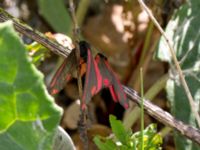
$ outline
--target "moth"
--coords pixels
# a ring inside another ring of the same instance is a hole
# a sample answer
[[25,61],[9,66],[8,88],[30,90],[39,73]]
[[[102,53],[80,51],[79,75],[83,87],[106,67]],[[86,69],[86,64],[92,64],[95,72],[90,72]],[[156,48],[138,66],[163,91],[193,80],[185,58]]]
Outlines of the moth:
[[[81,57],[79,64],[78,64],[81,70],[81,75],[85,75],[85,79],[82,98],[81,97],[82,103],[81,108],[82,110],[86,109],[86,105],[88,104],[92,97],[104,88],[108,88],[109,89],[113,99],[115,102],[119,102],[124,108],[128,108],[128,101],[126,95],[123,90],[122,85],[109,65],[109,64],[106,57],[100,53],[93,54],[93,53],[90,46],[87,42],[83,41],[79,41],[80,53],[80,59]],[[69,56],[64,61],[59,68],[52,79],[51,83],[50,84],[50,92],[52,95],[56,94],[61,90],[64,88],[65,84],[71,80],[72,78],[72,72],[74,72],[77,68],[76,62],[75,49],[73,49]]]

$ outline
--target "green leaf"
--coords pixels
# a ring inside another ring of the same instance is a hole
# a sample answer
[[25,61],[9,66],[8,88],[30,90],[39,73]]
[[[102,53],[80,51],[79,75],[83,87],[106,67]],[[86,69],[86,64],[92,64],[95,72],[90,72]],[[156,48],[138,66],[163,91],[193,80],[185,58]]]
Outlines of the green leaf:
[[93,139],[95,143],[100,150],[115,150],[116,148],[116,147],[115,143],[111,140],[108,140],[108,139],[104,142],[100,140],[102,139],[98,136],[94,136],[96,137]]
[[[177,10],[168,24],[166,28],[166,33],[172,43],[177,57],[179,61],[187,83],[195,102],[198,104],[200,101],[200,24],[200,10],[199,12],[200,4],[200,0],[191,0]],[[166,88],[167,92],[171,105],[171,111],[176,118],[194,126],[197,126],[194,115],[191,111],[185,91],[182,87],[177,73],[174,69],[173,62],[167,46],[165,42],[163,36],[160,40],[157,53],[157,58],[170,63],[170,75],[171,79],[168,80]],[[179,134],[175,132],[175,139],[176,149],[178,150],[191,149],[196,150],[200,149],[200,147],[185,138]]]
[[110,114],[109,119],[111,126],[112,130],[116,137],[121,143],[125,145],[127,140],[127,133],[121,121],[116,119],[116,117],[112,115],[111,116]]
[[53,103],[53,98],[48,94],[43,82],[43,76],[30,62],[26,54],[26,51],[24,46],[15,32],[11,21],[0,24],[0,92],[0,150],[10,150],[8,149],[16,150],[44,150],[52,149],[52,140],[56,129],[59,123],[62,110],[58,106]]
[[40,44],[36,42],[34,42],[28,45],[26,45],[26,48],[30,56],[31,56],[31,60],[34,65],[39,66],[44,59],[48,57],[48,52],[49,52],[47,48],[46,48]]
[[[144,134],[143,141],[144,139],[144,149],[157,150],[161,149],[160,148],[161,143],[162,145],[162,137],[158,134],[157,133],[157,128],[156,124],[150,124],[149,126],[145,128],[143,132]],[[137,132],[132,135],[132,140],[136,142],[135,143],[137,147],[137,148],[141,149],[141,132]]]
[[145,147],[146,149],[157,150],[159,149],[161,144],[162,144],[162,138],[159,134],[155,133],[157,132],[157,128],[156,124],[152,124],[150,125],[144,130],[146,138],[145,141],[146,139],[145,143]]
[[65,34],[69,33],[71,24],[70,21],[71,21],[70,18],[69,14],[66,9],[65,7],[64,0],[38,0],[38,4],[40,11],[40,12],[45,19],[56,32],[64,33]]

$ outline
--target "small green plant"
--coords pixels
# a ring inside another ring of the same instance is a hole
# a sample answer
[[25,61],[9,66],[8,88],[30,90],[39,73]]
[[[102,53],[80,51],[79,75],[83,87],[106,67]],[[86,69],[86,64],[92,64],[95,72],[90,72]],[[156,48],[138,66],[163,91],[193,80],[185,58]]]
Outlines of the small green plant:
[[31,61],[34,65],[39,66],[41,63],[43,61],[49,56],[48,49],[43,46],[40,44],[36,42],[34,42],[30,44],[25,46],[26,49],[31,57],[30,56],[31,60]]
[[[95,143],[100,150],[117,150],[115,149],[122,150],[140,150],[142,146],[141,139],[141,131],[134,133],[129,129],[127,131],[124,127],[121,121],[116,119],[116,117],[112,115],[110,115],[109,120],[110,120],[111,128],[113,132],[113,135],[108,137],[104,137],[98,136],[95,137],[94,140]],[[146,150],[161,150],[162,138],[158,133],[157,135],[156,125],[154,124],[150,124],[148,127],[143,130],[143,148]]]

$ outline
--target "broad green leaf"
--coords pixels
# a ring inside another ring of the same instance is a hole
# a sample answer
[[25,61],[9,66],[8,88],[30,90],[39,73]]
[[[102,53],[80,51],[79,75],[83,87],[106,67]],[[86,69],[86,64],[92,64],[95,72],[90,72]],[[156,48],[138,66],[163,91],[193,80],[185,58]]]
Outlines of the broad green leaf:
[[65,7],[64,0],[38,0],[38,4],[39,8],[41,14],[50,25],[56,32],[64,33],[65,34],[69,33],[70,29],[71,22],[69,14],[66,9]]
[[54,133],[59,123],[62,110],[58,106],[53,103],[53,98],[48,94],[43,82],[43,76],[30,62],[26,54],[26,51],[24,46],[15,32],[11,21],[0,24],[0,150],[48,150],[52,149],[52,141]]
[[112,115],[111,116],[110,114],[109,119],[111,126],[112,130],[116,137],[121,143],[125,145],[127,141],[127,133],[121,121],[116,119],[116,117]]
[[[192,95],[197,105],[200,101],[200,18],[200,10],[199,12],[200,4],[200,0],[190,0],[176,11],[172,18],[169,22],[166,28],[166,33],[172,43],[177,57],[180,63],[180,65],[185,76],[186,81],[190,89]],[[157,54],[157,58],[158,58],[164,61],[168,61],[170,65],[170,78],[167,83],[166,90],[167,90],[168,98],[171,104],[171,111],[176,118],[194,126],[197,126],[194,116],[191,111],[186,94],[181,84],[177,73],[175,69],[174,70],[174,65],[172,59],[165,41],[164,41],[163,37],[161,37]],[[191,149],[196,150],[200,149],[200,147],[196,145],[191,141],[186,139],[182,136],[175,132],[175,139],[176,149],[178,150]]]

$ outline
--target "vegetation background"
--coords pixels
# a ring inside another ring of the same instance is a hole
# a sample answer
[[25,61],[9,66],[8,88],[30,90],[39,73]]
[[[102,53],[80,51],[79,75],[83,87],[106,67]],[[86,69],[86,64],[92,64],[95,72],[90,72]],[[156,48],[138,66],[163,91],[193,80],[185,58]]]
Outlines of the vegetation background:
[[[128,86],[140,92],[140,80],[139,69],[143,67],[144,85],[144,96],[163,109],[170,112],[178,119],[195,127],[198,127],[185,93],[181,85],[167,46],[162,37],[147,15],[141,8],[137,0],[82,0],[80,1],[75,1],[76,13],[82,39],[87,41],[107,57],[110,64],[123,84]],[[26,148],[32,143],[32,149],[37,149],[33,144],[38,141],[42,147],[48,149],[53,137],[52,134],[61,119],[60,125],[65,129],[70,136],[77,147],[83,147],[82,141],[80,140],[77,126],[80,110],[77,101],[78,97],[77,82],[75,79],[71,81],[66,86],[55,98],[56,103],[63,108],[63,114],[61,118],[61,109],[52,103],[53,99],[45,92],[41,74],[33,69],[30,64],[17,70],[18,74],[14,74],[12,70],[5,68],[16,63],[25,64],[29,61],[24,52],[18,53],[13,50],[19,48],[24,49],[20,42],[16,41],[18,35],[13,30],[2,25],[0,33],[2,39],[10,38],[15,46],[7,47],[6,43],[0,45],[12,50],[12,55],[4,51],[1,55],[9,56],[9,59],[16,55],[16,59],[7,63],[2,59],[0,64],[4,64],[4,68],[0,69],[0,81],[8,81],[8,83],[14,78],[13,84],[17,87],[13,93],[13,97],[19,101],[14,109],[22,113],[15,116],[10,116],[16,113],[6,113],[14,111],[9,106],[16,101],[10,101],[9,105],[5,104],[1,100],[3,111],[0,110],[1,115],[6,114],[1,120],[5,120],[0,126],[0,149],[4,149],[3,145],[17,142],[26,144],[26,133],[29,134],[30,126],[36,126],[38,134],[32,133],[36,140],[30,141]],[[190,90],[199,111],[200,91],[200,67],[199,63],[200,59],[199,34],[199,13],[200,2],[197,0],[156,0],[150,1],[146,0],[145,2],[151,10],[161,26],[166,29],[166,33],[172,42],[175,51]],[[27,0],[1,0],[0,6],[17,18],[43,33],[48,32],[65,34],[72,38],[73,23],[71,19],[67,0],[39,0],[35,1]],[[126,128],[131,128],[134,132],[140,130],[140,109],[132,103],[130,109],[124,110],[122,106],[112,101],[109,92],[105,89],[93,97],[92,101],[89,105],[90,127],[88,131],[90,149],[95,149],[97,148],[92,139],[95,135],[108,136],[111,132],[109,121],[109,114],[113,114],[119,119],[123,120],[123,123]],[[44,75],[45,84],[48,86],[54,72],[63,59],[48,51],[43,47],[35,48],[32,40],[22,35],[20,35],[27,46],[26,50],[32,58],[32,61]],[[178,149],[177,150],[189,149],[198,150],[200,147],[194,143],[151,117],[146,113],[143,118],[145,127],[152,123],[157,123],[157,128],[163,138],[162,148],[168,150]],[[1,94],[11,88],[5,83],[0,83]],[[30,98],[32,105],[24,103],[23,98]],[[38,75],[38,85],[32,85],[32,81],[37,77]],[[24,68],[30,68],[26,75],[22,74]],[[41,130],[45,135],[42,142],[40,138]],[[48,129],[48,133],[41,128],[40,123]],[[14,135],[20,135],[22,129],[23,138],[18,141],[19,137]],[[7,136],[11,136],[14,140],[10,143]],[[26,129],[24,126],[18,127],[25,122],[27,123]],[[35,104],[36,99],[33,95],[40,95]],[[31,110],[32,116],[26,113]],[[31,94],[25,90],[30,88]],[[13,99],[8,96],[4,99]],[[29,79],[25,77],[31,74]],[[31,87],[26,86],[30,82]],[[45,101],[39,101],[42,99],[48,99]],[[43,94],[37,90],[41,89]],[[24,60],[20,57],[24,55]],[[23,91],[21,95],[17,94]]]

